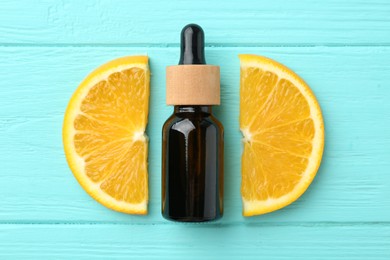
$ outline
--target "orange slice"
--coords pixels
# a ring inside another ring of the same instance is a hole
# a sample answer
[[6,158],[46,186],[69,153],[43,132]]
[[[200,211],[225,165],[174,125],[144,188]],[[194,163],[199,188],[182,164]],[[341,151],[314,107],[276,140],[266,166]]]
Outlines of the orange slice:
[[243,135],[244,150],[242,156],[242,176],[241,191],[243,202],[243,216],[251,216],[271,212],[286,206],[298,199],[306,190],[315,176],[321,161],[324,144],[324,123],[318,102],[307,84],[294,72],[278,62],[265,57],[253,55],[239,55],[241,66],[240,93],[240,129]]
[[98,68],[85,78],[73,95],[66,110],[63,127],[63,139],[65,154],[69,165],[74,175],[85,191],[104,206],[117,211],[134,214],[147,214],[148,190],[147,161],[148,147],[148,139],[145,133],[148,115],[149,91],[149,84],[150,76],[148,65],[148,58],[144,56],[128,56],[111,61]]

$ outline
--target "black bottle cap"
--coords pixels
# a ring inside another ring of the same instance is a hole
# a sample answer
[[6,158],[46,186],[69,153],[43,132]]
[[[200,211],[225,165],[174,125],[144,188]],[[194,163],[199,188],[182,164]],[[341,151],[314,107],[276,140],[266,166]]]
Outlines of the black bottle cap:
[[204,52],[204,31],[199,25],[195,24],[188,24],[182,29],[181,34],[181,52],[180,56],[179,65],[202,64],[206,64]]

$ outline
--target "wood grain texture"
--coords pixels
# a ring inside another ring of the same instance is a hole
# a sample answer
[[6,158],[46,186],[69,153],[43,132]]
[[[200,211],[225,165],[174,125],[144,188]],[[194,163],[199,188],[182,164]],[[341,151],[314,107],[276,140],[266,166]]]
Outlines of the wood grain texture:
[[2,227],[0,234],[0,258],[5,259],[9,258],[82,259],[193,259],[319,259],[327,260],[332,259],[379,259],[388,260],[390,256],[390,227],[386,225],[359,226],[319,225],[275,226],[271,225],[236,225],[232,226],[188,224],[174,225],[66,225],[46,225],[15,225]]
[[177,44],[178,33],[185,24],[192,22],[201,24],[207,32],[207,40],[209,45],[312,45],[367,45],[390,44],[389,34],[390,28],[390,2],[386,0],[366,1],[359,0],[349,1],[325,0],[320,2],[307,0],[285,1],[281,0],[265,1],[252,0],[248,1],[223,1],[225,2],[203,0],[193,1],[164,1],[163,5],[160,0],[144,1],[111,1],[107,0],[91,1],[79,1],[75,0],[65,1],[42,1],[20,0],[17,5],[13,0],[3,0],[0,4],[0,43],[43,44],[117,44],[158,45]]
[[[224,223],[252,222],[352,221],[388,221],[390,217],[390,177],[388,173],[390,164],[390,135],[386,129],[390,123],[390,89],[386,87],[390,80],[390,63],[390,47],[369,48],[365,47],[343,48],[327,47],[303,48],[207,48],[208,63],[221,65],[222,93],[222,106],[215,108],[216,114],[225,126],[226,153],[226,199]],[[8,62],[0,65],[0,71],[6,71],[7,67],[22,68],[26,76],[21,76],[19,70],[10,70],[0,77],[0,82],[12,82],[12,87],[0,88],[1,105],[0,118],[2,123],[0,142],[6,148],[1,150],[0,163],[2,167],[0,178],[3,187],[0,191],[0,221],[24,223],[35,222],[97,222],[102,221],[134,223],[165,223],[160,214],[160,192],[161,126],[172,112],[172,108],[165,105],[165,66],[176,63],[178,59],[178,48],[32,48],[10,47],[1,49],[0,59]],[[147,132],[150,138],[149,168],[150,176],[150,214],[146,217],[130,216],[110,211],[96,203],[79,186],[69,170],[64,157],[61,138],[61,130],[64,110],[71,95],[83,77],[100,64],[115,57],[138,53],[149,53],[152,73],[150,115]],[[287,208],[268,215],[244,220],[241,215],[240,173],[241,137],[238,125],[238,110],[239,74],[237,53],[258,53],[277,59],[297,71],[311,86],[323,109],[326,129],[326,147],[322,165],[317,177],[305,195],[297,202]]]
[[[239,1],[110,1],[106,0],[90,1],[63,0],[21,1],[1,0],[0,8],[0,259],[93,259],[97,258],[174,259],[382,259],[390,259],[390,4],[387,0],[365,1],[361,0],[345,1],[332,0],[316,1],[253,0]],[[149,54],[152,73],[150,114],[147,132],[150,138],[149,160],[150,186],[149,216],[124,215],[104,208],[85,193],[74,178],[65,161],[61,137],[63,114],[73,92],[84,77],[97,66],[116,57],[135,54]],[[278,60],[293,69],[307,81],[319,100],[325,118],[326,140],[323,162],[316,178],[308,190],[297,202],[286,208],[270,214],[246,219],[241,216],[240,177],[241,136],[238,127],[239,85],[238,53],[261,54]],[[184,25],[191,22],[199,23],[206,31],[208,64],[221,65],[222,106],[214,108],[215,113],[225,126],[225,215],[221,221],[208,224],[182,225],[165,221],[160,214],[160,194],[161,126],[173,109],[165,105],[165,66],[177,63],[179,32]]]

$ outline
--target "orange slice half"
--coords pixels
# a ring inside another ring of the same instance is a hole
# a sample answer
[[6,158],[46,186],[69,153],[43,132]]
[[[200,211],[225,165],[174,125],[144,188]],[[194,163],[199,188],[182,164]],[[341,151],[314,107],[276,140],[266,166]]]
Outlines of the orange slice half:
[[286,206],[298,199],[306,190],[315,176],[321,161],[324,144],[324,125],[320,107],[314,95],[307,84],[294,72],[278,62],[265,57],[254,55],[240,55],[241,70],[240,87],[240,129],[243,135],[244,150],[242,156],[242,178],[241,191],[243,203],[243,216],[251,216],[271,212]]
[[145,133],[148,115],[149,91],[149,84],[150,76],[148,65],[148,58],[144,56],[128,56],[111,61],[98,68],[85,78],[73,95],[66,110],[63,127],[63,139],[65,154],[69,165],[74,175],[85,191],[104,206],[117,211],[134,214],[147,214],[148,190],[147,157],[148,151],[148,139]]

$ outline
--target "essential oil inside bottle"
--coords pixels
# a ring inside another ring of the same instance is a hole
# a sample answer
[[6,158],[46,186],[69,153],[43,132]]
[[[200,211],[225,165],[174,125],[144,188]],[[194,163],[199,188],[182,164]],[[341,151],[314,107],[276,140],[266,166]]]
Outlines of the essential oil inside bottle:
[[220,105],[219,66],[206,65],[204,54],[204,34],[202,28],[194,24],[190,24],[183,28],[181,35],[181,55],[179,65],[167,67],[167,103],[174,106],[174,114],[164,123],[162,137],[162,214],[166,219],[187,222],[198,222],[215,220],[223,216],[223,126],[212,114],[212,105]]

